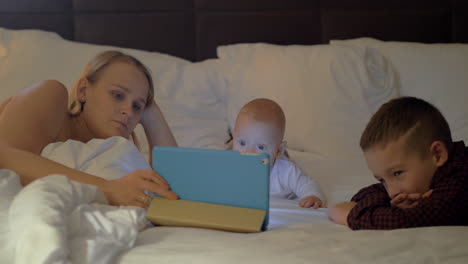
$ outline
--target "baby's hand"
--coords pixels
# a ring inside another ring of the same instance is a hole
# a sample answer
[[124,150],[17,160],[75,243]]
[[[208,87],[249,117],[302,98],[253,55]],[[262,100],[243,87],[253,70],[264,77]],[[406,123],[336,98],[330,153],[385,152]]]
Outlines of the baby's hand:
[[420,193],[409,193],[411,194],[405,193],[401,193],[399,194],[391,200],[391,205],[402,209],[407,209],[412,208],[418,205],[421,200],[427,198],[431,195],[433,190],[432,189],[422,194]]
[[301,207],[308,208],[313,207],[314,209],[321,208],[319,207],[324,208],[326,207],[324,203],[323,203],[321,199],[315,196],[307,196],[299,201],[299,206]]

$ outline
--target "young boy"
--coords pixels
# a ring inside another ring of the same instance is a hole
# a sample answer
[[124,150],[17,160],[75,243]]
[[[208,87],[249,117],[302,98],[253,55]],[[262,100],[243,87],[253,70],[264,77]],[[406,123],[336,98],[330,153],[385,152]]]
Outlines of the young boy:
[[440,112],[432,105],[420,99],[412,97],[404,97],[391,100],[382,106],[371,119],[361,137],[360,144],[369,168],[380,183],[372,185],[361,190],[348,202],[335,205],[329,210],[330,218],[338,224],[348,225],[352,229],[389,229],[449,225],[468,225],[468,149],[463,142],[452,142],[451,133],[447,122]]
[[323,196],[316,182],[303,173],[301,169],[283,155],[286,143],[283,140],[285,129],[285,116],[280,106],[274,101],[267,99],[256,99],[243,106],[238,115],[236,121],[233,136],[233,150],[242,152],[261,153],[263,152],[269,154],[270,160],[270,194],[272,197],[285,198],[300,198],[299,205],[306,208],[312,207],[316,208],[325,207]]

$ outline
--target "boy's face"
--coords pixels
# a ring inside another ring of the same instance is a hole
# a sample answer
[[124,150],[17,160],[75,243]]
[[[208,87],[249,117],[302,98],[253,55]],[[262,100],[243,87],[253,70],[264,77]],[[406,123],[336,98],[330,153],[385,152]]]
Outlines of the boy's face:
[[430,152],[430,148],[428,146],[428,153],[424,157],[419,153],[413,150],[408,149],[406,141],[406,136],[401,136],[400,138],[387,144],[385,147],[377,146],[373,147],[364,153],[369,168],[373,173],[375,178],[383,183],[391,199],[400,193],[423,193],[429,190],[433,176],[438,167],[437,162],[434,157]]
[[265,153],[269,154],[271,167],[273,165],[276,158],[280,152],[279,149],[281,144],[281,140],[279,137],[279,129],[273,124],[253,120],[246,116],[240,116],[237,121],[233,136],[233,150],[241,152],[254,153]]

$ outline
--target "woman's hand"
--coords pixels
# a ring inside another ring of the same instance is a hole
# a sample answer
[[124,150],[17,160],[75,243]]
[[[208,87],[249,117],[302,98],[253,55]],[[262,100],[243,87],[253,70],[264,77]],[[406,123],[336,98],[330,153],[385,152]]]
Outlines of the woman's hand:
[[176,141],[170,129],[168,124],[163,115],[158,105],[154,102],[144,110],[142,116],[141,123],[144,129],[151,149],[155,146],[177,146]]
[[177,146],[176,141],[170,129],[168,124],[163,115],[158,105],[154,102],[144,110],[142,116],[141,123],[144,129],[147,139],[149,146],[149,160],[152,161],[152,150],[154,146]]
[[148,208],[151,200],[151,193],[155,193],[169,199],[178,199],[177,195],[171,191],[167,183],[158,173],[153,170],[137,170],[130,173],[119,179],[108,181],[100,187],[111,205],[122,205],[124,206],[129,205]]
[[159,115],[163,116],[159,107],[154,100],[149,106],[145,108],[141,118],[140,124],[141,123],[143,127],[149,127],[156,124],[153,123],[156,121],[157,121]]

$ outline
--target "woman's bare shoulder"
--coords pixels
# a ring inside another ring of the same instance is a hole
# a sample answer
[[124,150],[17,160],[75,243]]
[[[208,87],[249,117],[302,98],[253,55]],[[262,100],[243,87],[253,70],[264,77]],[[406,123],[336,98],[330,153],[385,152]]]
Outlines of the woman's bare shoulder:
[[3,106],[3,110],[0,114],[0,143],[5,143],[23,149],[38,152],[48,143],[52,143],[65,124],[68,114],[68,92],[65,86],[58,81],[48,80],[39,83],[25,90],[14,96]]
[[61,99],[65,97],[68,98],[68,92],[65,86],[61,82],[54,80],[45,80],[19,92],[18,94],[11,97],[0,103],[1,107],[0,108],[2,110],[12,101],[18,102],[18,100],[33,99],[38,97],[36,96],[44,97],[53,100],[57,99]]
[[31,110],[37,107],[43,110],[62,110],[68,108],[68,93],[67,89],[63,84],[58,81],[52,80],[47,80],[36,84],[13,97],[10,103],[15,102],[24,108],[24,106],[28,106],[28,109]]
[[30,96],[32,94],[36,95],[52,96],[52,98],[55,98],[56,96],[69,98],[68,97],[68,93],[67,89],[61,82],[54,80],[47,80],[40,82],[26,89],[19,93],[16,97]]

